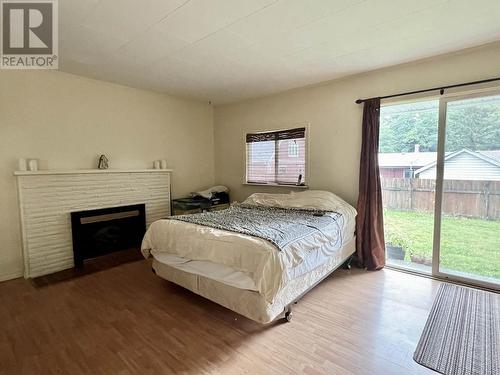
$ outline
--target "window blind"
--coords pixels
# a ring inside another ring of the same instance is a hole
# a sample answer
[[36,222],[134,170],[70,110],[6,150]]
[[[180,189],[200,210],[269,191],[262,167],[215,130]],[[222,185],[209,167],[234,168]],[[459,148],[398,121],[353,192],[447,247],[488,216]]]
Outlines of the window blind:
[[299,183],[299,175],[301,184],[305,183],[306,161],[306,128],[296,128],[282,131],[255,133],[246,134],[247,159],[246,168],[246,180],[249,183],[294,185]]

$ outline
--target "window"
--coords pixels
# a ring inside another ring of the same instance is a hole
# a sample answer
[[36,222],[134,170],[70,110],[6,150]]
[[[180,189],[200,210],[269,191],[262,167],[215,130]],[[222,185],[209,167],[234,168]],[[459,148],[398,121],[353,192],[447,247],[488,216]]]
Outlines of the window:
[[247,155],[246,172],[246,183],[293,185],[300,184],[305,184],[306,152],[306,128],[297,128],[288,130],[247,134],[246,137],[246,151]]
[[[492,200],[493,194],[500,195],[500,90],[475,92],[430,98],[413,102],[393,103],[383,106],[380,111],[379,162],[384,213],[383,221],[386,245],[386,259],[388,265],[496,289],[500,289],[500,199]],[[406,181],[402,179],[403,174],[391,175],[392,170],[403,171]]]
[[413,178],[413,169],[411,168],[406,168],[404,171],[404,178]]
[[299,147],[296,139],[292,139],[294,140],[288,140],[288,156],[291,157],[298,157],[299,155]]
[[[384,211],[384,230],[386,245],[386,261],[388,265],[430,274],[432,269],[433,230],[435,191],[435,181],[421,180],[414,173],[427,164],[435,162],[437,154],[439,106],[439,101],[430,99],[411,102],[393,103],[382,106],[380,110],[379,163],[381,174],[382,196]],[[393,174],[383,173],[384,170],[393,170],[398,172]]]

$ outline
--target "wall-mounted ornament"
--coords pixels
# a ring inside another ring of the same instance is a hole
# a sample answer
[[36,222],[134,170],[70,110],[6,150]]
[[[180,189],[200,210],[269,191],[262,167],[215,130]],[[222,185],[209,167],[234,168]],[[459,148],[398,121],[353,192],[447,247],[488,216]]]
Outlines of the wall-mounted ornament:
[[107,157],[104,154],[100,156],[98,164],[98,169],[108,169],[109,167],[109,161]]

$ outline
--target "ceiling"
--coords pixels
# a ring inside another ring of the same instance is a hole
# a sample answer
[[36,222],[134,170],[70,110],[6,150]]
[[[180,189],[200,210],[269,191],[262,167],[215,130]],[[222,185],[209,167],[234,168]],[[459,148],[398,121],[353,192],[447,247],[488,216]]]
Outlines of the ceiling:
[[221,104],[272,93],[470,47],[500,39],[500,0],[349,0],[61,0],[59,6],[60,70],[98,79]]

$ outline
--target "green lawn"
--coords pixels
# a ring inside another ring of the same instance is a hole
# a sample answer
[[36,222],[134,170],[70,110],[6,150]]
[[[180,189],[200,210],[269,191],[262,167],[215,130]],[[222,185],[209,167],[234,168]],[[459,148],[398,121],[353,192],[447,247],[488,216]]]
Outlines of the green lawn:
[[[492,221],[444,216],[441,232],[441,267],[488,277],[500,278],[500,221]],[[406,251],[405,260],[410,261],[410,254],[432,258],[433,226],[433,214],[410,211],[400,211],[384,209],[384,223],[387,243],[392,239],[399,240]]]

